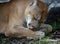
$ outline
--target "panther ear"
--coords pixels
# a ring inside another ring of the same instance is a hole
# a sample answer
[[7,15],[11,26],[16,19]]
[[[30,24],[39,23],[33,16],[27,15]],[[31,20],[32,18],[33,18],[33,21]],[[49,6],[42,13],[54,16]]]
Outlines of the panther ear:
[[34,0],[31,4],[30,2],[30,6],[33,8],[37,6],[37,0]]

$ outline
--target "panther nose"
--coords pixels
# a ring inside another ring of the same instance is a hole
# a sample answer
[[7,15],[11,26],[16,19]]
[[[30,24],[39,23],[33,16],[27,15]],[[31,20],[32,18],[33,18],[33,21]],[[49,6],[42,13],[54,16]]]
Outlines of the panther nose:
[[33,29],[33,26],[29,23],[27,26],[29,29]]
[[31,26],[32,26],[30,22],[28,25]]

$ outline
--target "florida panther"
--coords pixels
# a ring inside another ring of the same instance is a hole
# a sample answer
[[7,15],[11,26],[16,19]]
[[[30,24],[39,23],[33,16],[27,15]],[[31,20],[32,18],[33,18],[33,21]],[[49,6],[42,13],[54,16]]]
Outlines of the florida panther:
[[[0,33],[2,33],[6,35],[8,37],[24,37],[22,36],[29,37],[38,37],[41,33],[45,33],[44,32],[36,31],[31,31],[34,29],[32,28],[37,28],[41,25],[40,24],[45,22],[47,14],[47,8],[46,4],[42,2],[39,0],[11,0],[10,2],[2,3],[0,3]],[[30,30],[31,28],[32,30]],[[26,22],[26,23],[25,24],[25,22]],[[25,26],[24,27],[24,25],[25,25]]]

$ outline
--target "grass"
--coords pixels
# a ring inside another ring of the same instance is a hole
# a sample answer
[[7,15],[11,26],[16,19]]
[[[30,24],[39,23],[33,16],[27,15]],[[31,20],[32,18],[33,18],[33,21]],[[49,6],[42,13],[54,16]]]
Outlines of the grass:
[[[49,39],[53,36],[50,35],[48,36],[45,37],[45,38],[34,40],[25,40],[27,39],[23,40],[19,38],[10,38],[10,39],[6,37],[1,37],[0,40],[0,44],[23,44],[25,41],[25,44],[58,44],[56,43],[60,44],[60,41],[58,40]],[[21,42],[21,40],[22,40],[22,41]]]

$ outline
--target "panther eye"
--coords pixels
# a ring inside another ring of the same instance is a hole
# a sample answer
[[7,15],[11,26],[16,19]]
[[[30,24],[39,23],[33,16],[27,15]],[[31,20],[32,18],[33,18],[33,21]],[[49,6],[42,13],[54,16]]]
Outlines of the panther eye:
[[34,19],[35,20],[39,20],[41,18],[39,16],[35,16]]
[[37,20],[36,16],[35,18],[34,16],[34,20]]

